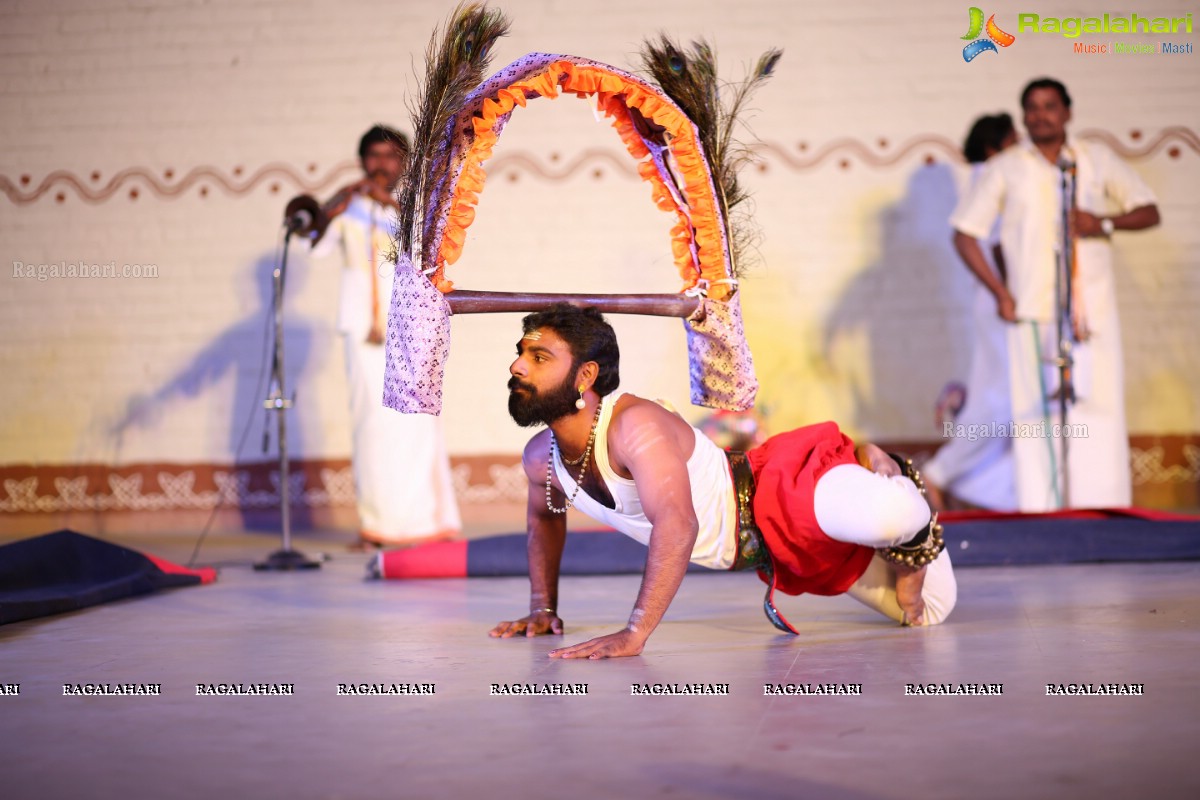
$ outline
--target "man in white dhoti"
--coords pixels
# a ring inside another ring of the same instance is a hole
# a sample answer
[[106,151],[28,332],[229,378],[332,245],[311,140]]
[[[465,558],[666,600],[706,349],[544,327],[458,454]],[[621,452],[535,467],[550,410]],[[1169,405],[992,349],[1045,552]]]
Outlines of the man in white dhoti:
[[[1155,197],[1139,176],[1107,147],[1067,136],[1071,99],[1062,83],[1046,78],[1030,82],[1021,96],[1028,139],[990,160],[951,218],[955,246],[961,258],[993,295],[998,316],[1010,324],[1007,331],[1011,416],[976,434],[1006,436],[1011,448],[1018,509],[1027,512],[1066,507],[1123,507],[1131,504],[1131,479],[1124,405],[1122,356],[1110,241],[1114,232],[1146,229],[1160,222]],[[1068,406],[1067,428],[1062,429],[1057,400],[1059,374],[1053,360],[1058,353],[1056,279],[1062,242],[1063,175],[1075,171],[1076,208],[1069,227],[1074,256],[1070,296],[1072,313],[1066,327],[1073,340],[1075,401]],[[987,237],[997,217],[1000,221],[1000,242],[1007,268],[1007,284],[1000,280],[983,255],[979,240]],[[1070,497],[1065,499],[1060,439],[1069,435]]]
[[[968,431],[996,420],[1011,418],[1007,347],[1007,323],[996,317],[994,297],[982,282],[976,282],[972,307],[972,342],[971,365],[965,387],[965,403],[953,419],[938,420],[947,442],[922,468],[931,506],[943,511],[947,497],[952,497],[971,506],[996,510],[1013,510],[1016,506],[1015,487],[1013,482],[1011,449],[1006,441],[988,437],[954,435],[961,425]],[[972,165],[971,186],[977,183],[987,161],[1015,143],[1017,139],[1012,119],[1007,113],[980,117],[973,125],[964,145],[964,157]],[[1001,281],[1005,281],[1005,267],[1000,247],[998,226],[994,226],[982,250],[986,258],[990,256]]]
[[401,414],[382,405],[384,365],[383,335],[394,273],[387,259],[398,211],[395,189],[408,159],[409,144],[402,132],[376,125],[362,137],[359,152],[365,178],[341,189],[323,209],[330,222],[314,244],[314,255],[321,256],[336,250],[341,255],[342,271],[337,329],[343,335],[352,425],[352,463],[360,522],[360,545],[394,546],[454,537],[462,529],[439,417]]

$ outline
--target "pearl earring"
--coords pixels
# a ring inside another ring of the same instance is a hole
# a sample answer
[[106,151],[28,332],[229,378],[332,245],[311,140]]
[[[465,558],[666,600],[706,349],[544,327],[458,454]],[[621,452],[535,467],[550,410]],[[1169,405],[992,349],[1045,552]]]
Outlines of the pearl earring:
[[586,388],[582,386],[579,389],[580,396],[575,403],[575,407],[579,410],[583,410],[586,406],[586,402],[584,399],[583,394]]

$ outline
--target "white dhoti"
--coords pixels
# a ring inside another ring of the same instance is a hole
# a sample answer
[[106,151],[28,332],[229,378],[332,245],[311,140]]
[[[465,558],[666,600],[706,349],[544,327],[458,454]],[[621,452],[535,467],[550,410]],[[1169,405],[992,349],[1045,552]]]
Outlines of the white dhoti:
[[382,406],[384,351],[382,346],[356,342],[348,335],[344,340],[353,437],[352,462],[362,534],[365,538],[385,544],[420,538],[455,535],[461,530],[461,521],[456,501],[439,417],[399,413]]
[[[950,220],[957,231],[980,240],[986,236],[999,217],[1001,245],[1008,268],[1008,283],[1020,322],[1007,327],[1011,413],[1010,438],[1018,509],[1033,512],[1066,507],[1122,507],[1131,505],[1131,474],[1124,408],[1123,368],[1112,251],[1106,236],[1074,237],[1070,246],[1074,255],[1070,296],[1072,314],[1085,322],[1091,336],[1073,345],[1075,402],[1068,407],[1064,428],[1056,395],[1058,387],[1058,335],[1054,321],[1067,294],[1059,259],[1066,237],[1062,228],[1064,171],[1027,141],[992,158]],[[1096,142],[1079,142],[1068,136],[1060,155],[1075,166],[1075,199],[1078,209],[1099,217],[1126,213],[1157,202],[1141,178],[1108,148]],[[1063,493],[1062,441],[1068,442],[1069,493]]]
[[318,256],[339,251],[343,260],[337,327],[343,336],[352,429],[352,465],[362,537],[383,544],[396,544],[417,539],[455,535],[462,529],[439,417],[401,414],[383,406],[385,347],[366,343],[371,328],[386,329],[382,298],[390,298],[395,275],[391,264],[380,263],[390,244],[397,213],[364,196],[356,194],[343,213],[332,221],[325,236],[313,253]]
[[920,470],[927,480],[958,498],[978,507],[1001,511],[1014,510],[1017,506],[1011,448],[1008,438],[976,435],[977,432],[1007,425],[1012,418],[1008,377],[1008,325],[997,316],[994,297],[980,284],[975,290],[973,306],[973,346],[964,408],[943,435],[948,440]]
[[[1060,374],[1052,360],[1058,352],[1055,324],[1024,322],[1009,328],[1013,421],[1018,433],[1012,440],[1013,454],[1021,469],[1016,471],[1018,504],[1021,511],[1046,511],[1063,507],[1084,508],[1129,507],[1132,503],[1130,456],[1125,418],[1121,342],[1114,295],[1088,305],[1088,323],[1093,332],[1087,342],[1072,345],[1075,403],[1068,403],[1065,428],[1057,396]],[[1066,439],[1069,468],[1069,497],[1063,497],[1062,440]]]

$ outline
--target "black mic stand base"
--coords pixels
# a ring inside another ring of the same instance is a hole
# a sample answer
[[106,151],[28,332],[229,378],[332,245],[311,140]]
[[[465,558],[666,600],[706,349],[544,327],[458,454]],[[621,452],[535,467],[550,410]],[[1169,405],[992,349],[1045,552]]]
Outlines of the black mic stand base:
[[301,552],[294,550],[285,550],[281,549],[271,554],[263,561],[254,564],[254,570],[259,571],[295,571],[316,569],[320,568],[320,563],[309,559]]

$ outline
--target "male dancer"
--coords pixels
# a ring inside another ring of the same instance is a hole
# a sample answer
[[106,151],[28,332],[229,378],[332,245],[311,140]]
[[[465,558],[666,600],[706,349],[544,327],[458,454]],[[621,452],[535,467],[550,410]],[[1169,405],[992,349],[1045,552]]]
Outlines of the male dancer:
[[[548,425],[527,444],[522,461],[529,483],[527,514],[531,588],[530,613],[521,619],[499,623],[489,634],[501,638],[563,633],[563,622],[557,614],[558,574],[566,532],[565,511],[572,506],[648,545],[647,567],[629,622],[621,631],[550,652],[551,657],[595,659],[639,654],[676,593],[690,561],[714,568],[733,568],[746,551],[739,539],[739,529],[759,531],[779,588],[786,593],[840,594],[846,592],[902,624],[940,624],[955,606],[956,586],[948,555],[932,545],[941,541],[923,495],[892,459],[872,444],[858,448],[830,422],[779,435],[746,454],[742,467],[679,416],[653,402],[627,394],[614,396],[619,380],[619,352],[615,334],[598,311],[560,304],[527,317],[511,370],[509,412],[521,426]],[[745,479],[745,461],[753,475],[753,488]],[[915,556],[915,567],[894,563]]]

